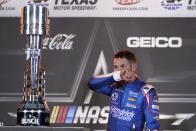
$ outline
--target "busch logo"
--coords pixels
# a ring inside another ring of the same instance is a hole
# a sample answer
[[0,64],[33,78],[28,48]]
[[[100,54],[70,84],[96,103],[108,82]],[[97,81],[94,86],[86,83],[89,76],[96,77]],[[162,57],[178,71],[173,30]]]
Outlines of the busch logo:
[[118,4],[127,5],[135,4],[140,2],[144,0],[116,0],[116,1]]
[[33,117],[30,113],[27,117],[25,115],[21,120],[21,124],[39,124],[39,120],[34,116]]
[[56,50],[54,49],[59,50],[68,50],[73,49],[73,41],[70,40],[72,39],[77,35],[73,34],[68,34],[70,35],[64,34],[58,34],[52,38],[45,38],[43,44],[43,49]]
[[127,46],[131,48],[139,48],[137,47],[146,48],[153,48],[157,47],[158,48],[165,48],[169,47],[172,48],[178,48],[182,46],[182,38],[180,37],[128,37],[127,40]]

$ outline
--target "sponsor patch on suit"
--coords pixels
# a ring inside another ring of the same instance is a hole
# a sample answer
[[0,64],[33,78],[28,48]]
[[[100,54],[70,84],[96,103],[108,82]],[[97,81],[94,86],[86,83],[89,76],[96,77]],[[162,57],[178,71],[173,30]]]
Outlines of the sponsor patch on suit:
[[126,107],[132,108],[136,108],[136,105],[130,103],[126,103]]
[[131,97],[127,99],[129,100],[127,101],[132,101],[132,102],[136,101],[136,98]]
[[152,109],[154,109],[159,110],[159,106],[157,105],[152,105]]
[[139,93],[131,91],[129,91],[129,96],[135,97],[139,97],[138,96]]

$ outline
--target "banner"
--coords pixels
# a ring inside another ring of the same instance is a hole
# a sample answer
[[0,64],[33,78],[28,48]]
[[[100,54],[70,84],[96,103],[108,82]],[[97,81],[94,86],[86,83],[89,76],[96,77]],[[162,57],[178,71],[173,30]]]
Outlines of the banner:
[[[49,12],[50,17],[196,17],[196,0],[45,0],[46,2],[46,6],[50,9],[50,14]],[[19,17],[20,15],[20,9],[27,4],[30,0],[0,0],[0,17]]]

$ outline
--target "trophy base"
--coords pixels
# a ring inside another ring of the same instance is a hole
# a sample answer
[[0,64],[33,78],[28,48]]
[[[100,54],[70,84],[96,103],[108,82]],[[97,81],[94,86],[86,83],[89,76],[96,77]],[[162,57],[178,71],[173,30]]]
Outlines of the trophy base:
[[[23,108],[18,110],[17,113],[17,125],[26,126],[49,126],[49,119],[50,115],[49,111],[45,110],[45,107],[44,109],[43,107],[43,103],[35,102],[28,102],[24,104]],[[40,107],[41,106],[42,108],[38,108],[36,107]],[[31,106],[33,105],[34,107]]]
[[49,126],[49,113],[47,112],[40,112],[39,110],[35,111],[37,110],[31,110],[33,111],[29,111],[17,112],[17,125],[26,126]]

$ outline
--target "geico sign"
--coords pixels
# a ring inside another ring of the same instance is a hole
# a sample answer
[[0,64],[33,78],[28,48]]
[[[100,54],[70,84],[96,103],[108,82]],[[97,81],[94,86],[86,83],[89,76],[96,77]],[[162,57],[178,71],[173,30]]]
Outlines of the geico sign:
[[127,46],[131,48],[143,47],[144,48],[152,48],[156,47],[161,48],[168,48],[166,47],[174,48],[178,48],[182,46],[182,38],[180,37],[128,37],[127,40]]

